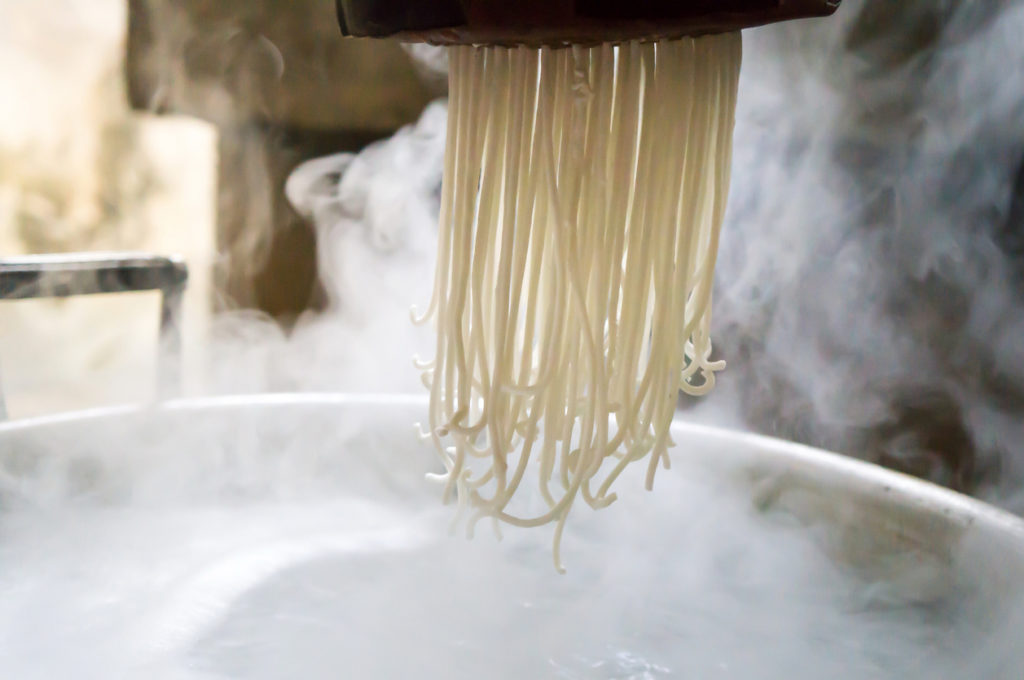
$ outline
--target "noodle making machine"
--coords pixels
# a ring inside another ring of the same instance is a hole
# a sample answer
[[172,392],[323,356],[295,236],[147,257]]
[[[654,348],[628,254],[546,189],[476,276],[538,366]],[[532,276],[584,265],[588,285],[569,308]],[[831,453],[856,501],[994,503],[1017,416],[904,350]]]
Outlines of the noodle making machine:
[[639,0],[631,2],[610,0],[451,0],[337,0],[342,33],[354,37],[391,38],[407,42],[426,42],[436,44],[588,44],[650,38],[667,39],[727,32],[778,22],[831,15],[838,8],[841,0]]

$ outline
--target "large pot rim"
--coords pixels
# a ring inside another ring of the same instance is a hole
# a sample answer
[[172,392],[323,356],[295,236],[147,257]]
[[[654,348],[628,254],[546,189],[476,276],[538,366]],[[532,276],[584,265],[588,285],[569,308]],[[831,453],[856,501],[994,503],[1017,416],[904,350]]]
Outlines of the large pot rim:
[[[909,504],[925,510],[940,513],[964,526],[983,527],[1014,536],[1024,544],[1024,519],[987,503],[920,479],[847,456],[769,436],[733,430],[677,419],[673,424],[673,434],[688,433],[725,451],[746,451],[731,457],[733,462],[739,457],[750,465],[760,456],[784,467],[800,470],[826,482],[851,484],[872,495]],[[174,413],[232,411],[249,408],[288,407],[425,407],[429,401],[426,395],[391,393],[304,392],[300,393],[261,393],[183,398],[147,404],[128,404],[95,408],[0,422],[0,438],[29,433],[54,427],[164,412]],[[710,455],[707,462],[714,463]]]

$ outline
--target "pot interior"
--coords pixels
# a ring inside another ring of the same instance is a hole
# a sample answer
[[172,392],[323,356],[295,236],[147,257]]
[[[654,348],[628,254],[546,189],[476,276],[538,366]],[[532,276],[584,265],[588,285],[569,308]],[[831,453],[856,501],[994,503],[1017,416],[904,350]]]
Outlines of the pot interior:
[[[669,677],[740,678],[813,677],[1006,677],[1023,660],[1012,631],[1024,620],[1024,533],[1018,520],[972,500],[878,468],[775,440],[677,422],[672,470],[659,472],[653,493],[644,492],[641,475],[625,475],[616,488],[620,500],[603,511],[574,508],[563,543],[564,576],[556,574],[550,558],[552,527],[524,530],[502,528],[502,540],[482,521],[473,540],[450,532],[455,508],[440,506],[440,489],[424,477],[440,470],[429,444],[419,442],[413,426],[426,412],[419,398],[284,396],[184,402],[155,409],[125,409],[0,426],[0,593],[0,662],[15,677],[321,678],[350,677],[650,678]],[[64,654],[40,653],[59,644]]]

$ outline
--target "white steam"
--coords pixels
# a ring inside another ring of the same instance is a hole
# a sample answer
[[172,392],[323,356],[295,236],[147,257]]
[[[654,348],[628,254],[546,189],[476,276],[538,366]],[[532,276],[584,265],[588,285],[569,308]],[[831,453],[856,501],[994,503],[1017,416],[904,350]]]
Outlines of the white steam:
[[448,79],[448,52],[446,48],[424,43],[412,43],[410,44],[403,44],[403,48],[411,58],[418,73],[427,85],[439,94],[447,93]]
[[[1024,2],[962,3],[847,0],[833,18],[772,26],[747,32],[736,134],[733,187],[718,267],[714,340],[730,367],[713,396],[689,405],[691,418],[782,436],[884,463],[1020,510],[1024,508],[1024,457],[1017,443],[1024,437],[1024,236],[1024,78],[1010,65],[1023,59]],[[436,102],[418,125],[360,155],[319,160],[298,169],[289,186],[294,205],[315,219],[321,243],[321,262],[335,306],[327,316],[306,321],[288,341],[268,324],[269,342],[256,344],[249,335],[232,354],[272,354],[273,377],[223,364],[222,390],[244,375],[253,388],[419,389],[408,357],[431,355],[432,337],[407,325],[407,306],[425,303],[432,278],[434,239],[444,137],[444,105]],[[437,50],[425,50],[418,60],[441,72]],[[226,320],[219,327],[226,333],[243,333]]]
[[425,299],[432,282],[446,116],[444,102],[429,105],[415,126],[406,126],[391,138],[372,145],[359,154],[340,154],[302,164],[290,178],[285,191],[298,211],[314,220],[317,232],[319,265],[330,306],[325,313],[303,317],[287,335],[271,320],[246,311],[225,314],[215,321],[210,347],[211,360],[203,377],[208,392],[314,391],[381,392],[417,392],[423,388],[412,361],[416,353],[427,356],[432,352],[432,331],[410,323],[410,308],[417,299]]
[[[627,494],[606,512],[581,515],[566,531],[569,574],[561,577],[550,568],[549,536],[542,530],[510,530],[504,541],[452,539],[447,532],[450,518],[421,480],[432,453],[405,427],[421,407],[379,408],[360,417],[337,405],[132,415],[13,439],[23,455],[3,458],[4,500],[0,531],[0,670],[5,678],[235,680],[362,678],[634,679],[679,678],[881,680],[921,677],[1015,678],[1022,656],[1002,614],[981,607],[974,564],[947,559],[941,530],[930,548],[890,554],[885,534],[857,542],[852,562],[833,562],[843,523],[751,504],[748,485],[699,465],[684,465],[660,479],[656,494]],[[621,481],[641,490],[642,473],[633,470]],[[1005,601],[1017,590],[984,588]]]
[[1024,314],[1022,172],[1024,168],[1024,77],[1014,65],[1024,60],[1024,2],[959,3],[847,0],[833,19],[777,26],[748,33],[736,135],[733,191],[718,271],[715,340],[732,369],[706,410],[734,410],[752,428],[878,460],[1024,510],[1014,495],[1024,482]]

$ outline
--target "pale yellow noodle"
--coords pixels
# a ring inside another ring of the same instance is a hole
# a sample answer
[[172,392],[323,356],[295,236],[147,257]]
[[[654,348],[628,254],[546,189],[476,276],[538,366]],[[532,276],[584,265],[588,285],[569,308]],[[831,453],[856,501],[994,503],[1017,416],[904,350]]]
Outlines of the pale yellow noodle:
[[[555,522],[553,555],[560,571],[560,540],[577,496],[598,509],[616,500],[610,488],[630,463],[648,458],[647,487],[659,466],[668,467],[669,431],[678,393],[706,394],[725,363],[711,360],[710,315],[714,265],[728,193],[741,41],[738,33],[692,39],[553,49],[460,46],[451,48],[449,120],[436,277],[427,313],[437,322],[437,350],[433,362],[417,362],[431,395],[428,432],[444,465],[445,502],[456,496],[460,516],[470,511],[469,530],[483,517],[527,528]],[[530,514],[514,508],[524,480],[533,473],[546,509]]]

